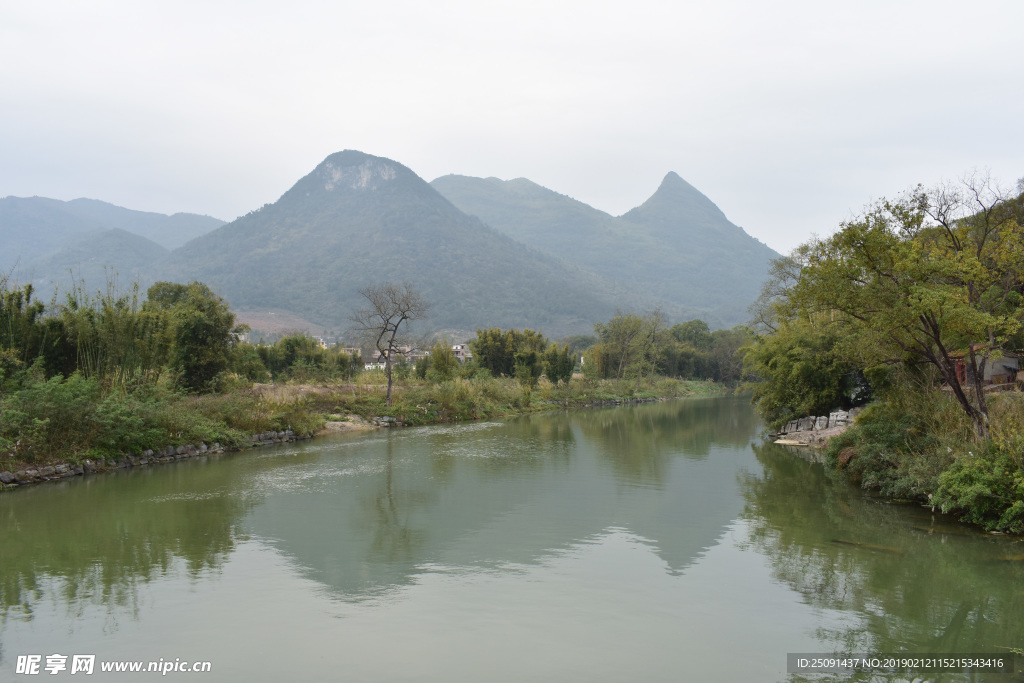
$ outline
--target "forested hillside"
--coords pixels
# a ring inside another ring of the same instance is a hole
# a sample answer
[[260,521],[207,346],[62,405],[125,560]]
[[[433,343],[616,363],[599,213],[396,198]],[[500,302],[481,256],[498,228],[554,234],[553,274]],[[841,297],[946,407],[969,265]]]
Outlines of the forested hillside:
[[642,205],[617,218],[522,178],[508,181],[449,175],[433,180],[432,185],[463,211],[475,215],[502,232],[531,246],[617,280],[664,302],[666,306],[687,312],[686,317],[701,317],[715,326],[730,326],[747,321],[747,308],[757,296],[771,259],[779,255],[731,223],[714,203],[673,172],[668,174],[655,194]]
[[494,326],[530,327],[554,335],[591,333],[593,324],[620,311],[662,311],[670,320],[704,319],[715,329],[744,322],[774,252],[731,223],[711,201],[672,172],[645,204],[617,218],[524,179],[510,181],[447,176],[428,184],[400,163],[352,150],[331,155],[278,199],[228,224],[209,217],[190,214],[165,215],[128,210],[98,200],[0,199],[0,269],[12,282],[31,283],[39,293],[79,287],[91,292],[104,290],[112,279],[125,286],[137,280],[144,290],[153,282],[201,280],[225,297],[240,315],[297,315],[309,329],[344,331],[361,287],[384,281],[410,281],[432,304],[430,328],[467,331]]
[[238,310],[286,309],[325,326],[344,326],[350,313],[360,305],[358,289],[382,281],[409,281],[431,304],[431,327],[468,330],[490,326],[528,326],[555,335],[590,331],[594,321],[609,317],[617,308],[652,307],[656,300],[526,246],[461,212],[415,173],[396,162],[354,151],[333,154],[277,200],[175,251],[170,266],[174,271],[210,284]]

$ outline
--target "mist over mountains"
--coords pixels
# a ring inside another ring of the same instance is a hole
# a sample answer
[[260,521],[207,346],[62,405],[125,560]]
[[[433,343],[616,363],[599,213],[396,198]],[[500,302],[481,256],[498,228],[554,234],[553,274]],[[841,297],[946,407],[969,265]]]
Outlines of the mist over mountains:
[[42,294],[77,277],[90,290],[100,289],[115,270],[121,286],[136,278],[144,289],[156,280],[202,280],[227,299],[237,313],[280,312],[300,316],[314,329],[346,330],[348,314],[363,304],[357,289],[384,281],[409,280],[431,304],[430,328],[469,331],[485,326],[532,327],[553,336],[591,332],[593,323],[608,319],[618,310],[650,310],[658,306],[674,321],[701,317],[714,327],[741,323],[775,253],[728,221],[713,202],[672,172],[647,202],[617,218],[523,179],[505,181],[448,175],[429,183],[398,162],[350,150],[330,155],[277,200],[229,223],[193,214],[165,215],[132,211],[94,200],[61,201],[36,197],[0,199],[0,267],[13,281],[32,282]]

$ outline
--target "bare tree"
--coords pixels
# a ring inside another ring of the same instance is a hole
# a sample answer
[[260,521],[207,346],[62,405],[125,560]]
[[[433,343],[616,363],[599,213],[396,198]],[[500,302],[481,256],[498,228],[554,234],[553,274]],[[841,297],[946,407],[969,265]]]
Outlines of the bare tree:
[[392,365],[394,357],[398,351],[406,342],[409,322],[425,318],[429,306],[407,281],[400,284],[384,283],[359,290],[360,294],[367,299],[370,305],[359,310],[350,317],[354,330],[370,341],[384,358],[387,381],[386,405],[390,407],[392,403]]

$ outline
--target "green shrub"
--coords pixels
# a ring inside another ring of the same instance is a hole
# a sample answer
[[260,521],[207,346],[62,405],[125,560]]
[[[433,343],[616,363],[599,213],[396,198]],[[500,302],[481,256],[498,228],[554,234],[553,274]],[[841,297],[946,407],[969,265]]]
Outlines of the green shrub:
[[0,409],[0,433],[9,441],[18,444],[15,456],[30,461],[73,456],[91,447],[96,430],[95,415],[100,389],[99,381],[76,373],[65,379],[59,375],[47,380],[36,378],[28,379],[21,390],[6,397]]
[[1016,533],[1024,533],[1024,469],[1021,468],[1019,454],[1009,453],[998,448],[992,441],[976,454],[972,452],[958,458],[947,471],[940,476],[938,489],[933,500],[945,512],[955,512],[964,521],[980,525],[989,530],[998,530]]
[[970,444],[966,453],[962,453],[940,477],[934,500],[944,511],[956,513],[965,521],[983,526],[987,529],[1019,533],[1024,532],[1024,396],[1010,393],[992,396],[989,400],[990,433],[987,440]]
[[[937,392],[918,396],[916,405],[910,410],[905,400],[893,400],[871,405],[858,418],[856,424],[844,433],[830,440],[825,456],[834,466],[845,469],[863,488],[874,489],[888,496],[926,500],[937,488],[939,475],[952,463],[954,451],[963,442],[957,440],[965,427],[969,433],[969,424],[962,424],[949,398]],[[941,420],[950,420],[944,425],[940,425]]]

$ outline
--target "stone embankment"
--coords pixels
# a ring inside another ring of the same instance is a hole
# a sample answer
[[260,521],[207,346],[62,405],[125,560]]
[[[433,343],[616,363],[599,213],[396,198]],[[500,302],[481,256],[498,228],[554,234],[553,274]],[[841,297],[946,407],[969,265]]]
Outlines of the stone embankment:
[[810,416],[791,421],[776,435],[781,437],[774,442],[785,445],[811,446],[818,447],[824,446],[830,438],[845,431],[848,426],[853,423],[857,415],[861,412],[861,408],[853,408],[849,411],[836,410],[825,416]]
[[217,442],[211,445],[203,443],[196,445],[190,444],[177,446],[169,445],[158,450],[149,449],[138,454],[127,454],[116,458],[100,459],[87,459],[77,464],[66,463],[37,467],[31,467],[15,471],[0,471],[0,486],[13,487],[56,480],[100,472],[183,460],[213,453],[222,453],[228,450],[240,450],[246,447],[257,447],[310,438],[312,435],[299,435],[291,430],[278,431],[268,431],[251,436],[246,444],[239,448],[226,448]]

